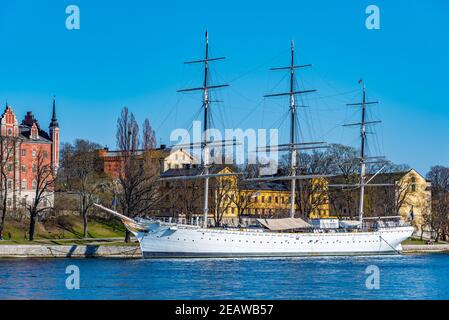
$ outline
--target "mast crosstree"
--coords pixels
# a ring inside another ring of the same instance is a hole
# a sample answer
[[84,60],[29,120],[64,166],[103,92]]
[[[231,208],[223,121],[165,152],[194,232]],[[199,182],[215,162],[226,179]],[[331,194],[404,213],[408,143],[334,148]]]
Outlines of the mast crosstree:
[[[290,120],[290,143],[286,145],[277,146],[278,150],[281,150],[285,148],[290,152],[290,173],[289,177],[278,177],[277,180],[283,179],[284,180],[290,180],[291,185],[290,208],[290,217],[294,219],[295,213],[296,180],[303,179],[311,179],[316,176],[297,176],[297,168],[298,150],[321,148],[325,146],[317,146],[323,142],[314,142],[301,144],[296,141],[296,107],[295,99],[296,95],[311,93],[318,90],[311,90],[295,91],[295,71],[298,69],[312,66],[311,64],[301,65],[295,65],[295,47],[293,39],[291,42],[291,61],[289,66],[271,68],[270,71],[283,70],[290,70],[290,88],[289,92],[264,95],[264,97],[272,97],[289,96]],[[274,147],[268,147],[265,149],[269,150]],[[304,147],[298,147],[301,145],[309,145]],[[259,181],[268,180],[266,179],[259,179]]]
[[[378,159],[384,157],[367,157],[366,154],[366,140],[367,142],[366,133],[367,135],[366,126],[381,123],[381,121],[366,121],[366,107],[370,105],[378,104],[378,101],[370,102],[366,101],[366,87],[367,86],[363,85],[362,101],[359,103],[355,103],[347,104],[347,106],[357,106],[361,107],[361,122],[357,123],[343,125],[347,127],[352,126],[360,126],[360,133],[361,143],[359,163],[360,165],[359,177],[360,181],[358,186],[360,187],[359,201],[358,208],[358,213],[359,217],[360,227],[363,227],[364,205],[364,200],[365,188],[369,183],[384,167],[383,167],[368,181],[366,181],[366,170],[367,160],[372,159]],[[371,184],[368,186],[385,186],[390,184]]]
[[221,88],[229,86],[228,84],[212,85],[209,84],[209,62],[226,59],[225,57],[211,58],[209,56],[209,40],[208,33],[206,30],[205,37],[205,55],[204,59],[184,62],[186,64],[195,64],[202,63],[204,66],[203,83],[203,87],[190,88],[178,90],[178,92],[183,92],[202,91],[203,95],[202,105],[204,117],[203,118],[203,140],[200,145],[201,151],[201,163],[204,170],[201,176],[204,180],[203,219],[203,227],[207,228],[208,206],[209,178],[214,175],[209,174],[210,163],[209,162],[209,143],[207,133],[209,126],[209,110],[211,101],[209,95],[209,90]]

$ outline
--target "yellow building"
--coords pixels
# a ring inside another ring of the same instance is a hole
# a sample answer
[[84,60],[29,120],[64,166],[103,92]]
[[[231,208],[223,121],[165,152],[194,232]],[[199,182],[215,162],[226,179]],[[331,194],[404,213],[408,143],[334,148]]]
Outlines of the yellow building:
[[[420,174],[416,170],[412,169],[407,171],[401,172],[380,174],[373,178],[370,183],[375,184],[386,184],[384,186],[365,188],[365,203],[364,212],[366,217],[373,217],[393,215],[400,215],[404,219],[411,222],[417,229],[421,229],[423,225],[423,215],[430,210],[431,200],[431,194],[430,183]],[[354,218],[358,216],[358,209],[359,189],[351,190],[331,190],[330,195],[330,205],[333,215],[340,217],[349,217]],[[334,183],[346,183],[341,176],[332,178]],[[358,181],[358,177],[353,176],[353,182]],[[367,180],[371,179],[368,175]]]
[[412,222],[418,229],[422,229],[424,222],[423,216],[431,210],[431,183],[425,179],[422,175],[412,168],[409,172],[404,172],[395,182],[398,188],[396,195],[398,203],[398,212],[404,219]]
[[[284,217],[289,216],[290,208],[290,192],[286,184],[269,182],[259,183],[250,183],[243,181],[237,176],[226,176],[210,179],[209,198],[209,223],[221,223],[231,225],[239,225],[241,217],[268,217]],[[162,190],[168,195],[163,204],[162,213],[175,213],[179,216],[189,219],[195,219],[202,216],[203,192],[204,180],[194,180],[167,182]],[[305,216],[312,218],[329,218],[329,207],[326,189],[321,188],[328,183],[324,180],[302,181],[304,189],[298,188],[297,199],[295,208],[296,216]],[[182,169],[171,169],[163,173],[161,177],[188,176],[201,174],[201,169],[197,167],[191,167]],[[210,173],[221,174],[236,173],[230,166],[215,166],[210,169]]]

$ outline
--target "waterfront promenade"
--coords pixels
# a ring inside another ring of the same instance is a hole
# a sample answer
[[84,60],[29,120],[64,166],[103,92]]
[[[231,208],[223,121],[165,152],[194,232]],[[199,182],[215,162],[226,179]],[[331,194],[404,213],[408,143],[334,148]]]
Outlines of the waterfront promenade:
[[[53,245],[41,244],[21,245],[0,245],[0,258],[127,258],[141,258],[141,254],[140,247],[136,244],[127,245],[97,244],[75,245]],[[403,253],[416,253],[449,252],[449,244],[420,245],[412,244],[407,244],[403,246]]]

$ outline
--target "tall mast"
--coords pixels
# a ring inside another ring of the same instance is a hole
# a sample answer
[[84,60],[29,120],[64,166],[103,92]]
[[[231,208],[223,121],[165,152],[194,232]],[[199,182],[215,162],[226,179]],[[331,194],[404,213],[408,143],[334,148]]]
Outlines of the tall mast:
[[[295,105],[294,82],[295,73],[294,62],[294,42],[292,39],[291,44],[291,54],[290,77],[290,102],[291,124],[291,135],[290,139],[291,147],[291,170],[290,174],[295,177],[296,171],[297,151],[295,145],[295,125],[296,109]],[[295,211],[295,206],[296,184],[296,180],[292,178],[291,183],[290,210],[290,217],[294,219]]]
[[[204,59],[185,62],[187,64],[204,63],[204,74],[202,87],[178,90],[178,92],[202,91],[203,95],[202,104],[204,110],[203,139],[201,146],[201,160],[204,171],[203,175],[208,175],[210,166],[209,159],[209,152],[207,131],[209,128],[209,116],[208,114],[210,105],[209,94],[209,90],[228,86],[227,84],[221,85],[209,85],[209,62],[212,61],[225,59],[225,57],[213,58],[209,58],[209,50],[208,33],[206,30],[205,37],[205,55]],[[205,177],[203,206],[203,227],[207,229],[208,205],[209,183],[209,177]]]
[[[361,123],[348,124],[344,126],[360,126],[361,147],[360,150],[360,157],[359,161],[360,165],[360,170],[359,174],[360,184],[359,182],[360,189],[358,211],[360,227],[363,227],[364,205],[365,186],[367,185],[366,178],[366,170],[367,158],[365,150],[366,148],[366,126],[368,125],[380,123],[380,121],[366,121],[366,108],[368,105],[377,104],[377,101],[369,102],[366,101],[366,88],[364,84],[363,89],[362,98],[362,102],[358,103],[348,104],[348,106],[361,106]],[[358,83],[362,83],[361,79]],[[377,158],[376,156],[371,158]],[[376,185],[370,184],[374,186]]]
[[365,116],[366,112],[366,88],[367,87],[363,86],[362,109],[361,129],[360,133],[361,137],[361,142],[360,165],[360,188],[359,205],[359,209],[358,211],[359,215],[359,219],[361,226],[363,222],[364,208],[365,179],[366,169],[365,154],[366,132]]
[[[203,144],[202,145],[202,155],[204,170],[205,175],[209,174],[209,162],[208,155],[209,155],[207,143],[208,117],[209,100],[208,93],[208,75],[209,71],[208,60],[208,52],[209,48],[208,41],[208,33],[206,30],[205,41],[205,54],[204,65],[203,96],[204,120]],[[208,206],[209,182],[209,178],[205,178],[204,184],[203,207],[203,228],[207,228]]]
[[[291,120],[290,129],[290,140],[289,149],[291,157],[290,170],[290,176],[295,178],[297,169],[297,159],[298,151],[296,139],[296,112],[295,95],[309,93],[317,91],[315,90],[295,91],[294,87],[295,81],[295,70],[299,68],[310,67],[310,64],[306,65],[301,65],[295,66],[294,54],[295,52],[294,42],[292,39],[291,44],[291,61],[290,66],[286,67],[272,68],[270,70],[290,70],[290,91],[286,93],[282,93],[276,94],[265,95],[265,97],[289,96],[290,100],[290,104],[289,104]],[[290,217],[294,219],[295,213],[295,206],[296,184],[296,179],[292,178],[291,181],[290,212]]]

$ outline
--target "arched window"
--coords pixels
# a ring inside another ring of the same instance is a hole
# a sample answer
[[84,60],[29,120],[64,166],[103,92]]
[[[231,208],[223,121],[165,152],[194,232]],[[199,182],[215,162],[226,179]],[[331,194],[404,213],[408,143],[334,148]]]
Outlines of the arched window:
[[411,179],[410,191],[412,192],[416,192],[416,177],[413,176]]

